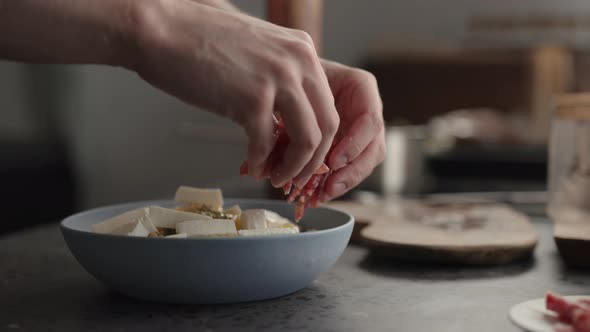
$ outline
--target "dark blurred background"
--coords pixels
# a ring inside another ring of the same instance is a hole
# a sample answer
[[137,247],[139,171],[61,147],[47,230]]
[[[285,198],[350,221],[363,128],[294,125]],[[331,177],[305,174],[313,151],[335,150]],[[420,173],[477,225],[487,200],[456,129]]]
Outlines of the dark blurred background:
[[[553,93],[587,90],[589,84],[590,2],[582,0],[471,1],[325,0],[323,12],[322,52],[324,57],[371,70],[379,80],[388,130],[388,159],[361,188],[386,195],[451,192],[542,191],[545,187],[547,148]],[[227,196],[266,197],[270,195],[266,185],[238,177],[238,167],[245,155],[245,138],[241,131],[229,122],[183,104],[152,88],[130,72],[107,67],[30,65],[0,62],[0,188],[3,210],[0,232],[10,231],[44,222],[55,221],[75,211],[101,205],[132,200],[170,197],[179,184],[221,187]],[[266,17],[266,2],[261,0],[239,1],[238,6],[255,16]]]

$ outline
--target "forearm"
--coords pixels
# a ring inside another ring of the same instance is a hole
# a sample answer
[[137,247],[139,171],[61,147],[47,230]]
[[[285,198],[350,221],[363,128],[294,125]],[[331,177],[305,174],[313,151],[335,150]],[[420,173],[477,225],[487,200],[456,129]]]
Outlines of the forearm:
[[132,36],[135,23],[134,0],[0,0],[0,58],[24,62],[45,63],[84,63],[118,65],[125,66],[130,60],[129,55],[135,48]]

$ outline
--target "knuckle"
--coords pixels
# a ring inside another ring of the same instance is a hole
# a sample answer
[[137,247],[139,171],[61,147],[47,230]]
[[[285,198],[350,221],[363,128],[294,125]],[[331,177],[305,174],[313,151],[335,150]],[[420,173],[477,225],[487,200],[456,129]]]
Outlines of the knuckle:
[[[370,89],[377,91],[377,95],[379,91],[378,83],[377,79],[374,74],[368,71],[361,69],[355,68],[352,76],[353,76],[355,81],[359,82],[362,86],[366,86]],[[382,113],[383,106],[382,105],[382,101],[379,96],[379,106],[378,113]]]
[[366,120],[370,129],[371,130],[375,132],[380,132],[384,125],[383,117],[382,116],[381,112],[370,112],[366,114]]
[[357,167],[354,167],[351,173],[349,186],[347,187],[352,187],[358,185],[365,177],[363,171]]
[[293,28],[292,32],[296,38],[297,37],[300,40],[310,45],[313,45],[313,40],[310,34],[302,30],[294,29]]
[[313,45],[314,44],[299,40],[295,40],[290,43],[289,48],[291,53],[296,57],[297,61],[303,64],[308,66],[315,65],[318,61],[316,53]]
[[357,80],[361,81],[371,86],[377,86],[377,80],[374,74],[368,71],[362,69],[356,68],[354,69]]
[[130,25],[134,28],[137,35],[139,44],[144,44],[150,47],[154,46],[159,47],[168,46],[170,38],[169,31],[162,20],[162,12],[164,4],[157,1],[150,1],[134,4],[129,6],[124,13],[124,17]]
[[321,133],[317,132],[312,134],[304,136],[299,142],[299,146],[303,152],[304,151],[307,154],[313,153],[317,148],[319,145],[321,141],[322,136]]
[[333,115],[326,123],[324,127],[324,130],[325,136],[333,137],[336,133],[339,127],[340,122],[340,118],[337,113]]

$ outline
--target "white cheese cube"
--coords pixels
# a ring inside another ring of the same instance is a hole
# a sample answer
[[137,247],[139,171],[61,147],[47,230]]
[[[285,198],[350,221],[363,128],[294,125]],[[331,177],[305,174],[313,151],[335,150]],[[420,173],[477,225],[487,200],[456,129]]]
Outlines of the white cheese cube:
[[236,236],[237,232],[234,221],[226,219],[213,219],[209,220],[192,220],[179,223],[176,228],[177,233],[186,233],[189,237],[214,236]]
[[165,236],[165,238],[187,238],[187,233],[178,233],[176,234]]
[[223,198],[222,193],[220,189],[195,188],[186,186],[180,186],[177,190],[175,196],[175,201],[180,205],[185,206],[195,205],[205,205],[210,207],[216,210],[221,210],[223,206]]
[[268,210],[260,209],[251,209],[249,210],[244,210],[240,217],[240,223],[241,229],[256,229],[279,228],[298,228],[296,224],[291,223],[288,219],[283,217],[276,213]]
[[270,235],[291,234],[295,234],[299,233],[299,228],[289,227],[287,228],[276,228],[260,229],[240,230],[239,233],[240,236],[266,236]]
[[91,226],[94,232],[104,234],[126,234],[131,231],[132,231],[135,226],[137,219],[145,215],[144,207],[130,211],[126,212],[104,221]]
[[[143,217],[138,218],[138,221],[142,223],[142,224],[149,233],[154,233],[158,231],[156,227],[152,222],[151,219],[145,217],[145,212]],[[144,212],[146,211],[144,208]]]
[[268,228],[280,228],[291,227],[298,228],[298,226],[290,222],[290,220],[272,211],[266,210],[264,210]]
[[175,229],[177,224],[184,221],[191,220],[211,220],[212,218],[208,216],[190,212],[180,211],[173,209],[165,208],[157,206],[150,206],[145,209],[145,215],[139,219],[143,222],[150,222],[156,227],[164,228]]
[[224,210],[224,213],[228,214],[232,214],[235,215],[240,216],[242,212],[241,207],[240,209],[239,205],[234,205]]
[[147,237],[150,233],[150,231],[148,231],[141,221],[137,221],[136,223],[135,221],[135,226],[133,230],[126,235],[132,236],[141,237]]
[[240,219],[240,228],[249,230],[256,229],[267,229],[267,224],[264,209],[248,209],[250,210],[245,210],[241,212]]

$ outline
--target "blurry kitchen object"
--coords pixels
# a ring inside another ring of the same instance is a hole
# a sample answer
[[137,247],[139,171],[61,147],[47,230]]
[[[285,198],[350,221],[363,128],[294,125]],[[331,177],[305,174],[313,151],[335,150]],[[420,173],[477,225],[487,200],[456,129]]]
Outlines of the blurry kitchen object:
[[547,128],[551,113],[551,96],[557,93],[571,91],[574,87],[572,75],[572,50],[565,47],[538,45],[512,48],[474,45],[447,47],[412,47],[402,46],[392,47],[382,46],[370,53],[364,67],[374,73],[378,79],[384,104],[384,118],[388,124],[402,123],[416,125],[427,125],[428,141],[426,145],[425,165],[434,180],[429,187],[429,191],[438,192],[509,191],[545,190],[547,159],[546,142],[548,137]]
[[472,45],[488,46],[520,48],[538,45],[556,44],[566,46],[570,48],[586,48],[590,40],[590,14],[582,12],[536,12],[532,7],[530,9],[520,13],[512,11],[508,12],[480,13],[473,15],[467,25],[466,43]]
[[379,81],[385,107],[384,117],[388,123],[403,121],[415,124],[424,124],[434,117],[456,110],[469,109],[491,109],[525,119],[521,131],[534,134],[524,143],[544,143],[548,135],[548,125],[550,117],[550,99],[553,94],[572,91],[572,56],[569,49],[553,46],[539,46],[534,48],[512,49],[461,47],[435,48],[382,48],[373,52],[366,61],[366,68],[374,73]]
[[496,191],[480,192],[458,193],[449,193],[431,194],[427,196],[427,198],[439,201],[443,200],[448,202],[473,200],[478,201],[491,201],[506,204],[530,216],[546,217],[548,198],[548,192],[544,190],[542,191]]
[[527,126],[526,119],[520,114],[515,114],[505,113],[492,109],[480,108],[482,109],[466,109],[453,111],[433,118],[428,122],[428,148],[430,153],[438,153],[450,150],[457,145],[466,143],[477,144],[524,144],[530,141],[529,131],[521,130]]
[[507,206],[489,201],[474,199],[456,200],[437,199],[415,200],[386,199],[368,204],[354,201],[331,202],[328,206],[350,213],[359,221],[355,228],[355,240],[371,248],[375,253],[397,259],[422,262],[450,264],[486,265],[505,264],[530,257],[538,239],[537,235],[527,216]]
[[385,136],[386,144],[386,154],[384,162],[376,168],[366,181],[361,186],[362,189],[367,189],[375,191],[386,196],[398,194],[418,194],[424,190],[427,181],[424,157],[424,150],[425,128],[422,126],[390,126],[386,128]]
[[428,122],[425,146],[427,169],[434,180],[429,188],[436,192],[513,191],[545,190],[546,166],[547,159],[546,146],[538,144],[530,144],[534,140],[527,116],[520,112],[508,113],[486,108],[476,108],[452,111],[433,118]]
[[554,234],[557,246],[561,255],[568,265],[590,267],[590,202],[590,93],[578,93],[562,95],[556,98],[555,106],[556,110],[553,125],[550,146],[549,185],[550,195],[550,203],[548,207],[548,212],[554,223]]
[[322,32],[323,0],[267,0],[268,20],[273,23],[290,28],[302,30],[308,33],[312,38],[318,54],[321,53],[322,38]]
[[474,49],[458,47],[418,47],[400,46],[392,47],[382,46],[368,55],[365,67],[377,77],[384,104],[384,117],[387,123],[406,122],[413,124],[425,124],[432,118],[454,110],[484,107],[509,112],[527,112],[530,107],[530,71],[529,52],[524,50]]
[[531,109],[531,117],[532,133],[534,141],[541,142],[546,141],[549,134],[552,114],[552,98],[555,93],[572,92],[573,82],[573,57],[570,51],[562,47],[552,46],[538,47],[531,55],[532,74]]

